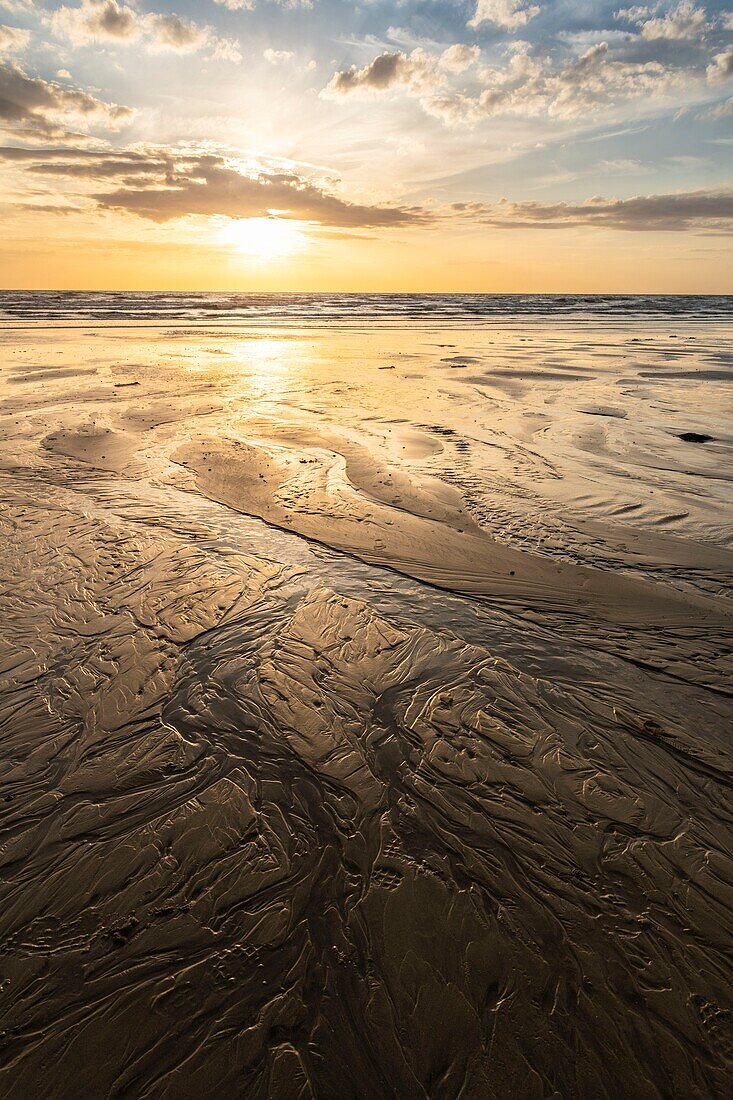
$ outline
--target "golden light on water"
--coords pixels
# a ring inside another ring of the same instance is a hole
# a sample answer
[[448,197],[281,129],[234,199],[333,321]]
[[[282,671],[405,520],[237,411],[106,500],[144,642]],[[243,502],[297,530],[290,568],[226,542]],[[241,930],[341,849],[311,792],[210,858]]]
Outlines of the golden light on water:
[[251,259],[264,263],[285,259],[299,252],[305,247],[306,239],[297,223],[274,217],[252,218],[232,220],[221,229],[220,238],[235,250]]

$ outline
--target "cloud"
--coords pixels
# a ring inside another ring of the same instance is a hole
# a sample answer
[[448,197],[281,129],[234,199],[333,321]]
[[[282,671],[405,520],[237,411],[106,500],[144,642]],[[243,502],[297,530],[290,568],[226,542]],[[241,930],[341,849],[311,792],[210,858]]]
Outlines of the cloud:
[[625,175],[629,174],[636,175],[649,173],[653,170],[650,166],[639,161],[627,158],[617,158],[601,160],[597,165],[597,169],[604,174],[620,174]]
[[436,83],[435,65],[430,56],[422,48],[418,48],[408,55],[401,51],[386,51],[376,57],[372,62],[360,69],[355,66],[335,73],[324,91],[329,96],[340,96],[362,91],[381,92],[399,86],[424,87],[425,83]]
[[119,3],[115,0],[83,0],[79,7],[63,6],[49,16],[48,21],[56,34],[79,46],[94,42],[107,42],[123,45],[140,41],[152,52],[194,53],[207,48],[219,59],[237,61],[242,57],[235,40],[218,38],[210,28],[182,18],[176,14],[140,13],[134,7]]
[[[733,233],[733,188],[611,198],[595,196],[581,202],[545,202],[503,199],[494,203],[460,201],[433,211],[414,206],[351,203],[338,196],[327,182],[306,176],[295,165],[286,169],[250,164],[247,168],[227,155],[154,146],[102,151],[80,147],[36,149],[6,146],[0,148],[0,161],[16,162],[36,177],[65,178],[64,197],[67,202],[82,200],[95,203],[99,209],[130,214],[159,223],[190,216],[228,218],[276,217],[308,222],[324,230],[359,231],[389,228],[427,228],[458,221],[500,229],[564,229],[580,227],[641,232]],[[102,191],[92,189],[99,180],[115,181],[116,186]],[[635,164],[608,163],[608,170],[638,168]]]
[[465,71],[478,61],[482,53],[478,46],[470,46],[463,44],[455,44],[444,50],[439,59],[439,66],[450,73],[461,73]]
[[64,134],[69,126],[87,128],[97,126],[110,130],[117,130],[131,121],[134,113],[130,108],[101,101],[87,92],[29,76],[17,64],[0,64],[0,125],[5,129],[10,128],[50,136]]
[[280,217],[311,222],[339,228],[370,228],[401,227],[425,221],[426,215],[416,207],[365,205],[348,202],[307,179],[286,173],[264,173],[246,175],[215,157],[203,157],[186,172],[178,170],[169,187],[124,188],[93,196],[101,208],[123,210],[160,223],[189,215],[222,216],[233,218],[265,217],[274,214]]
[[615,55],[607,42],[596,43],[582,53],[558,63],[544,55],[536,56],[527,42],[511,46],[507,62],[503,66],[486,68],[482,73],[483,89],[472,94],[441,95],[422,100],[423,109],[447,122],[475,123],[487,117],[504,116],[534,117],[545,115],[553,118],[570,119],[609,109],[629,100],[662,100],[674,91],[689,91],[690,82],[686,73],[664,65],[656,60],[638,61]]
[[272,65],[277,65],[290,60],[294,57],[294,53],[292,51],[282,50],[277,50],[270,48],[266,48],[263,53],[263,57]]
[[710,83],[719,83],[733,77],[733,44],[721,52],[715,55],[712,61],[708,66],[706,72],[707,78]]
[[134,40],[140,37],[142,30],[142,20],[134,9],[125,5],[120,5],[114,0],[83,0],[80,7],[63,6],[51,14],[50,23],[55,33],[67,38],[75,44],[80,45],[99,40],[115,41]]
[[541,11],[538,5],[525,5],[525,0],[478,0],[474,17],[469,22],[469,26],[477,27],[486,22],[492,22],[505,30],[514,30],[525,25]]
[[563,228],[583,226],[629,231],[653,231],[676,232],[694,230],[712,232],[733,232],[733,188],[658,195],[637,196],[626,199],[594,197],[578,204],[564,202],[552,203],[502,200],[496,204],[458,203],[450,207],[455,215],[498,228]]
[[731,114],[733,114],[733,95],[731,99],[727,99],[723,102],[711,108],[709,112],[708,112],[711,119],[726,119]]
[[12,53],[20,52],[25,49],[29,42],[30,38],[30,32],[24,29],[2,25],[0,25],[0,57],[6,56]]
[[715,119],[724,118],[733,115],[733,96],[725,101],[719,103],[708,110],[703,117]]
[[624,20],[636,23],[640,23],[654,14],[657,8],[652,8],[648,6],[636,6],[618,10],[614,15],[615,20]]
[[637,61],[614,56],[607,42],[600,42],[569,62],[557,72],[545,74],[542,79],[544,94],[548,96],[550,113],[562,115],[572,115],[607,102],[610,96],[622,100],[663,94],[675,81],[676,73],[657,60]]
[[174,177],[176,166],[176,158],[166,150],[149,151],[136,149],[121,151],[108,150],[102,151],[78,148],[34,148],[5,146],[0,148],[0,160],[27,165],[26,171],[34,175],[61,178],[76,182],[107,180],[113,179],[130,186],[139,186],[154,182],[159,184]]
[[707,17],[704,9],[696,7],[688,0],[682,0],[670,9],[663,16],[651,18],[641,22],[641,33],[644,38],[651,40],[657,39],[676,40],[697,40],[708,27]]
[[[503,64],[485,66],[469,77],[465,90],[456,88],[455,77],[480,60],[479,49],[458,44],[434,55],[419,47],[408,54],[400,50],[384,52],[362,68],[353,67],[335,73],[321,95],[333,99],[350,95],[371,95],[398,90],[419,99],[423,110],[447,124],[474,124],[495,116],[574,118],[593,113],[613,111],[630,101],[683,102],[705,85],[702,58],[657,60],[649,43],[625,34],[613,47],[606,41],[597,41],[581,52],[564,50],[558,57],[520,40],[507,45]],[[729,53],[718,54],[708,72],[708,80],[715,81],[729,75]]]
[[243,218],[273,216],[316,223],[321,226],[348,229],[400,227],[426,223],[431,217],[425,209],[409,206],[352,203],[338,196],[326,182],[313,179],[294,169],[284,170],[252,165],[246,168],[229,157],[216,153],[189,152],[158,147],[101,152],[83,149],[37,149],[0,147],[0,159],[22,163],[30,174],[68,179],[67,193],[75,180],[81,186],[104,178],[123,184],[110,191],[92,192],[85,186],[81,192],[103,209],[130,213],[160,223],[192,215]]
[[665,13],[660,15],[661,3],[654,6],[639,6],[622,9],[616,12],[614,18],[634,23],[640,28],[641,35],[645,40],[690,41],[697,41],[711,26],[704,8],[697,7],[689,0],[681,0],[676,4],[672,5]]
[[445,84],[448,74],[456,74],[464,72],[480,58],[479,47],[454,44],[439,54],[431,54],[419,46],[409,54],[402,51],[385,51],[361,69],[355,66],[335,73],[323,93],[326,97],[331,98],[357,93],[376,93],[388,91],[401,86],[414,95],[422,95],[435,92]]
[[[255,0],[214,0],[214,2],[232,11],[247,10],[253,10],[255,7]],[[313,0],[272,0],[281,7],[292,10],[298,8],[311,9],[313,6]]]
[[151,15],[145,24],[151,37],[151,43],[153,48],[161,50],[171,50],[182,53],[195,52],[209,43],[209,32],[207,28],[203,28],[192,22],[185,20],[174,14],[162,15]]

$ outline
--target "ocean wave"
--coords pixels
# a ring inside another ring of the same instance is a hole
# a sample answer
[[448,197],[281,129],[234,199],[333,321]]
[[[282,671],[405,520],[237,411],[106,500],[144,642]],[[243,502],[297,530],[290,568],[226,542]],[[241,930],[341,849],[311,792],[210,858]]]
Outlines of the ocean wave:
[[283,320],[304,323],[409,320],[428,321],[491,320],[530,317],[587,319],[616,318],[711,320],[733,320],[733,296],[670,295],[414,294],[245,293],[0,291],[0,322],[30,321],[79,322],[194,322]]

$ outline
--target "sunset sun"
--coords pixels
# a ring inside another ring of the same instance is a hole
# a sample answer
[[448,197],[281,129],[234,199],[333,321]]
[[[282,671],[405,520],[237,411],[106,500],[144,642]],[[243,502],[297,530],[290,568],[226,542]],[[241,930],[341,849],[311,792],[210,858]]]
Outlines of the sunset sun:
[[273,217],[257,217],[232,220],[221,230],[221,239],[228,244],[238,253],[263,263],[285,259],[302,250],[305,244],[305,238],[297,225],[286,220]]

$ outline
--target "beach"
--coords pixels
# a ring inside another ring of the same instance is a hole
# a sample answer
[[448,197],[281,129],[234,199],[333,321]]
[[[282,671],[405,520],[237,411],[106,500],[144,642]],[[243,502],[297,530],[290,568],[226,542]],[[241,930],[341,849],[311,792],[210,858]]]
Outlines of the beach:
[[733,367],[730,299],[478,300],[481,296],[290,296],[37,295],[0,295],[1,698],[0,1093],[92,1097],[444,1098],[724,1096],[733,1084],[731,754]]

